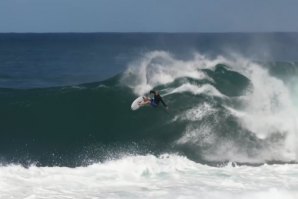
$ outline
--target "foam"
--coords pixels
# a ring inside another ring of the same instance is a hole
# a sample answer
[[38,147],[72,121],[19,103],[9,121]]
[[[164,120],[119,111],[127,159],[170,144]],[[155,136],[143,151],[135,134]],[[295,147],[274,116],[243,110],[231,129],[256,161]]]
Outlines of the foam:
[[196,163],[182,156],[171,154],[165,154],[158,157],[152,155],[138,156],[128,156],[117,160],[113,160],[84,167],[71,168],[63,167],[39,167],[33,166],[26,168],[16,165],[4,166],[0,167],[0,198],[199,198],[274,198],[280,197],[288,199],[297,198],[298,170],[297,165],[266,165],[258,167],[240,166],[233,167],[231,163],[224,167],[211,167]]
[[282,149],[278,149],[282,151],[277,159],[297,160],[298,156],[298,151],[296,145],[298,129],[297,126],[298,113],[293,103],[289,89],[282,81],[270,75],[266,69],[255,63],[251,63],[246,69],[246,72],[254,87],[251,91],[247,93],[246,98],[245,106],[242,111],[245,113],[240,119],[244,127],[248,129],[255,134],[258,138],[263,139],[267,138],[275,134],[285,135],[285,142]]
[[[222,98],[229,100],[229,98],[221,93],[213,86],[209,84],[196,84],[186,81],[176,87],[167,86],[170,83],[181,77],[189,77],[198,80],[207,80],[212,83],[214,81],[201,70],[206,69],[214,70],[215,66],[223,63],[229,65],[229,70],[236,71],[250,79],[252,85],[243,96],[238,97],[238,101],[241,101],[242,106],[234,107],[233,104],[226,104],[222,101],[221,106],[225,107],[226,113],[234,116],[242,127],[256,136],[258,139],[266,141],[266,145],[259,149],[243,149],[241,145],[232,141],[217,143],[212,143],[217,146],[214,150],[204,151],[204,157],[209,160],[223,160],[253,162],[277,161],[298,161],[298,155],[297,137],[298,129],[298,111],[290,91],[286,84],[281,80],[271,75],[266,68],[248,59],[235,55],[228,59],[220,56],[212,59],[198,53],[194,54],[193,58],[186,61],[177,59],[172,55],[163,51],[153,51],[146,54],[137,61],[130,64],[121,81],[132,89],[136,95],[142,95],[151,89],[160,85],[166,86],[162,95],[166,96],[176,94],[190,93],[194,95],[205,95]],[[191,108],[183,111],[174,117],[173,121],[185,120],[189,122],[181,138],[176,141],[176,144],[190,144],[200,147],[203,140],[211,144],[215,139],[217,133],[213,127],[213,123],[204,123],[196,126],[195,122],[214,113],[213,109],[202,111],[198,111],[203,108],[199,103]],[[270,139],[278,134],[278,141],[270,141]],[[217,122],[225,122],[220,117]]]
[[123,74],[121,82],[126,85],[132,88],[136,95],[142,95],[146,93],[151,89],[157,86],[167,84],[172,82],[176,79],[182,77],[188,77],[196,79],[210,79],[204,72],[198,69],[214,68],[214,66],[224,60],[222,57],[214,61],[206,59],[204,55],[196,54],[194,55],[193,60],[187,61],[180,60],[176,59],[169,53],[162,51],[153,51],[148,53],[147,53],[139,60],[134,62],[129,65],[127,70]]
[[202,85],[195,85],[188,83],[186,83],[174,89],[164,96],[176,93],[182,93],[189,92],[195,95],[198,95],[203,94],[211,96],[224,97],[224,95],[219,92],[216,88],[208,84]]

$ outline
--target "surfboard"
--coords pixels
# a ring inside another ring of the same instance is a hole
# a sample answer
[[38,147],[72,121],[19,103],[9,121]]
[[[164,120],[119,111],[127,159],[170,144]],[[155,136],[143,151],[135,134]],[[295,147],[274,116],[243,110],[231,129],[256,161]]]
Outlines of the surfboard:
[[132,102],[131,107],[131,109],[135,111],[136,110],[140,108],[140,106],[141,108],[144,102],[143,96],[141,96],[137,98]]

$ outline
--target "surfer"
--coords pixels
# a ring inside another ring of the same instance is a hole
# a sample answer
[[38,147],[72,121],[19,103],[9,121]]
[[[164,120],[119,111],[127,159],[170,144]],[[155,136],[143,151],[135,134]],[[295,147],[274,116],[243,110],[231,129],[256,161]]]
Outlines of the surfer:
[[158,91],[151,90],[149,93],[151,94],[149,95],[153,94],[153,98],[148,98],[144,97],[144,105],[150,104],[151,106],[155,108],[158,107],[159,103],[161,102],[165,108],[169,108],[168,107],[163,100]]

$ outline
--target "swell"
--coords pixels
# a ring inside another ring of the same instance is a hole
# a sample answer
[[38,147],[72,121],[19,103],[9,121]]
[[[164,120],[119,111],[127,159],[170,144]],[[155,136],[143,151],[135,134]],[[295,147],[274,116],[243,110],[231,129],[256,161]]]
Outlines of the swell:
[[107,153],[113,153],[113,154],[138,151],[138,153],[163,150],[167,148],[167,144],[175,135],[168,136],[170,129],[164,131],[170,126],[165,124],[169,117],[166,113],[161,110],[151,110],[145,109],[141,112],[131,112],[130,105],[135,96],[130,89],[121,86],[117,86],[118,77],[107,81],[94,83],[72,87],[61,87],[45,89],[16,90],[14,89],[1,89],[1,93],[0,108],[2,113],[0,117],[1,123],[1,138],[0,143],[2,163],[8,163],[13,162],[25,164],[30,164],[35,162],[42,165],[79,165],[90,159],[97,161],[109,158]]
[[[194,96],[187,94],[168,95],[166,99],[173,110],[168,113],[163,109],[151,109],[147,107],[139,111],[133,112],[129,109],[131,102],[136,97],[132,90],[119,84],[120,75],[105,81],[79,85],[80,86],[21,90],[17,89],[1,89],[0,109],[2,113],[0,117],[1,123],[1,138],[0,142],[2,162],[15,162],[25,164],[35,162],[42,165],[81,165],[87,160],[97,161],[112,158],[106,153],[111,153],[115,156],[122,153],[159,153],[172,151],[184,153],[180,149],[173,147],[173,142],[181,137],[186,125],[186,122],[171,122],[182,109],[195,106],[198,102],[208,100],[208,96]],[[172,86],[176,87],[183,85],[185,81],[203,85],[209,83],[187,78],[173,81]],[[205,71],[214,76],[219,72]],[[218,70],[224,70],[221,65]],[[237,88],[233,94],[237,94]]]
[[[282,153],[289,150],[295,151],[288,142],[293,132],[292,123],[287,126],[277,127],[271,123],[277,118],[281,120],[284,113],[279,110],[268,113],[275,117],[271,120],[267,120],[267,113],[272,107],[266,110],[268,104],[266,99],[273,100],[276,91],[265,93],[260,102],[257,97],[261,93],[256,93],[263,85],[260,79],[264,78],[272,84],[261,89],[267,89],[271,86],[281,86],[274,88],[283,96],[287,94],[282,83],[254,63],[244,64],[237,61],[230,62],[219,57],[216,61],[200,57],[186,63],[163,52],[153,52],[142,59],[137,68],[131,66],[123,73],[105,81],[75,86],[34,89],[0,89],[0,118],[1,124],[0,155],[2,164],[11,163],[46,165],[77,166],[108,159],[120,157],[124,154],[149,154],[178,153],[198,162],[212,164],[216,164],[228,161],[234,161],[242,163],[257,164],[267,162],[289,162],[297,160]],[[168,112],[162,108],[154,109],[146,107],[134,112],[130,110],[130,104],[137,96],[145,93],[150,89],[160,90],[170,108]],[[287,99],[278,99],[276,101],[282,104],[281,109],[286,107],[281,103],[287,103]],[[296,115],[293,111],[289,117],[295,119]],[[257,112],[258,108],[264,108],[264,112]],[[170,74],[169,79],[165,78],[164,74]],[[248,71],[244,70],[243,66],[247,67]],[[254,73],[264,75],[260,77]]]

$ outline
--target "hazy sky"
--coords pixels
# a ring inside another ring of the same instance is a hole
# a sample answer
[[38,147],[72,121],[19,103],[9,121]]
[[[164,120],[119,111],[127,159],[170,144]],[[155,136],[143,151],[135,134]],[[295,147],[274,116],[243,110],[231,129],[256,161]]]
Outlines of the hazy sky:
[[232,32],[230,31],[243,32],[298,31],[298,0],[0,0],[0,32]]

